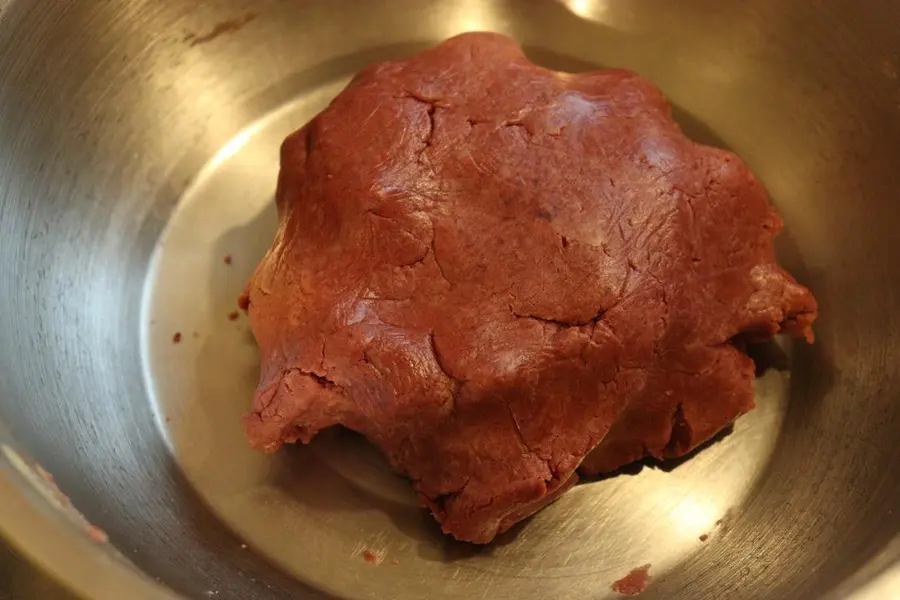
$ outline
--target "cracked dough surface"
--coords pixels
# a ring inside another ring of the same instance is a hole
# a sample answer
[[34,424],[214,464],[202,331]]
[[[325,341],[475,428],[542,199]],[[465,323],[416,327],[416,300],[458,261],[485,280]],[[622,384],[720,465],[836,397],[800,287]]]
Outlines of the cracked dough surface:
[[768,337],[781,330],[809,337],[817,306],[809,292],[776,264],[771,242],[782,225],[760,184],[733,153],[693,143],[680,132],[659,89],[635,74],[621,69],[567,75],[532,65],[512,39],[484,33],[462,35],[407,60],[376,64],[361,72],[324,112],[283,142],[277,193],[279,228],[274,242],[241,297],[260,347],[262,378],[245,426],[252,445],[272,452],[285,442],[308,442],[322,429],[338,423],[366,435],[411,482],[447,534],[483,544],[562,494],[582,473],[604,472],[649,455],[661,458],[684,454],[753,407],[753,362],[733,343],[736,336]]

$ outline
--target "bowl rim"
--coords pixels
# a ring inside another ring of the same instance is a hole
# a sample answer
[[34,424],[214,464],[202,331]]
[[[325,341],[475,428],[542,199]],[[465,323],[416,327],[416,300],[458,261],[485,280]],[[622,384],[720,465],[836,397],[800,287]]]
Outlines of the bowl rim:
[[[61,509],[53,505],[21,471],[32,468],[10,444],[10,439],[3,435],[3,425],[0,421],[0,530],[0,538],[39,569],[40,574],[51,578],[65,589],[86,600],[188,600],[161,582],[152,579],[118,551],[113,543],[99,543],[89,538],[85,531],[68,520]],[[894,562],[860,583],[849,580],[824,597],[828,600],[881,600],[895,596],[900,589],[900,563]]]
[[90,539],[86,533],[71,523],[59,508],[54,507],[20,471],[22,467],[29,468],[24,460],[17,466],[9,456],[20,456],[7,441],[0,437],[0,513],[0,536],[11,548],[37,567],[41,575],[48,576],[78,597],[87,600],[119,600],[126,598],[137,600],[186,600],[182,596],[161,583],[153,580],[119,552],[112,543],[99,543]]

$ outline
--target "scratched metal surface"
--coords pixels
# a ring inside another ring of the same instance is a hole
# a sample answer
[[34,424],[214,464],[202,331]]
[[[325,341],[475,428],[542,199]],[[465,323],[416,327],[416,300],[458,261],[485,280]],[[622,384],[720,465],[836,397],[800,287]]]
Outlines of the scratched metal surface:
[[[411,0],[303,2],[288,0],[149,1],[17,0],[0,12],[0,329],[0,532],[10,545],[80,598],[92,599],[259,598],[437,599],[464,598],[612,598],[611,583],[647,562],[653,579],[643,598],[651,599],[864,599],[900,595],[895,565],[900,558],[900,478],[898,345],[900,286],[891,258],[900,254],[897,162],[900,158],[900,11],[892,3],[778,2],[542,0]],[[634,68],[664,88],[690,136],[738,151],[765,182],[788,225],[779,247],[783,261],[817,294],[824,310],[817,345],[772,347],[762,361],[773,367],[757,381],[758,410],[687,461],[638,469],[582,485],[486,549],[455,543],[440,534],[407,487],[360,438],[331,430],[310,446],[265,457],[246,448],[239,421],[257,380],[257,354],[245,318],[230,319],[236,295],[274,234],[273,191],[280,140],[322,108],[354,73],[371,61],[403,56],[456,33],[478,28],[516,35],[537,63],[570,71],[611,65]],[[27,463],[44,464],[81,514],[110,534],[110,544],[98,544],[47,500]]]

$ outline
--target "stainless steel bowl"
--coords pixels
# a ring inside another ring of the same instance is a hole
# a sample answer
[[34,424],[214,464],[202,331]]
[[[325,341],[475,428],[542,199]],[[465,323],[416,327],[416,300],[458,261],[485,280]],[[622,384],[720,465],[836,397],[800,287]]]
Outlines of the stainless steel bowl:
[[[86,599],[261,598],[443,599],[448,598],[613,598],[610,584],[636,566],[652,563],[647,599],[858,599],[900,597],[900,278],[900,201],[900,4],[884,0],[845,2],[610,0],[328,0],[129,0],[0,0],[0,532],[10,545],[71,592]],[[359,68],[372,61],[403,56],[456,33],[474,29],[505,31],[520,40],[538,63],[565,70],[618,66],[635,69],[665,89],[690,135],[737,151],[759,175],[788,223],[779,247],[783,262],[819,297],[822,315],[815,346],[783,346],[757,386],[759,410],[739,422],[734,431],[678,465],[652,466],[585,485],[485,549],[456,544],[441,535],[405,486],[358,437],[335,431],[308,447],[266,456],[248,450],[238,421],[256,382],[256,353],[245,319],[229,319],[242,284],[271,239],[275,223],[271,203],[280,139],[322,107]],[[32,465],[43,464],[86,519],[108,532],[110,543],[92,541],[87,523],[65,506]]]

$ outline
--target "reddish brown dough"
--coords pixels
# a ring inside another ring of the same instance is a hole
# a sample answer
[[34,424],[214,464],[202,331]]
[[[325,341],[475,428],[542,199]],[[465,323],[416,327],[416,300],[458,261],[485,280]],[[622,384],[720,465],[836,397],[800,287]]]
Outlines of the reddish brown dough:
[[649,572],[651,565],[647,564],[632,570],[623,578],[617,581],[611,586],[611,590],[619,594],[626,596],[636,596],[646,591],[651,579]]
[[771,241],[782,225],[760,185],[734,154],[694,143],[681,134],[660,91],[636,74],[622,70],[561,74],[532,65],[513,41],[498,34],[462,35],[407,60],[374,65],[364,70],[319,116],[284,142],[276,197],[280,224],[273,247],[259,264],[241,300],[259,344],[262,366],[261,382],[244,425],[253,446],[272,452],[285,442],[309,442],[321,429],[339,424],[364,434],[382,450],[394,468],[409,478],[445,531],[462,540],[484,543],[541,508],[574,484],[583,459],[588,472],[608,470],[647,455],[663,457],[685,453],[753,406],[753,363],[730,342],[742,332],[761,338],[782,330],[808,337],[817,308],[811,295],[776,264]]

